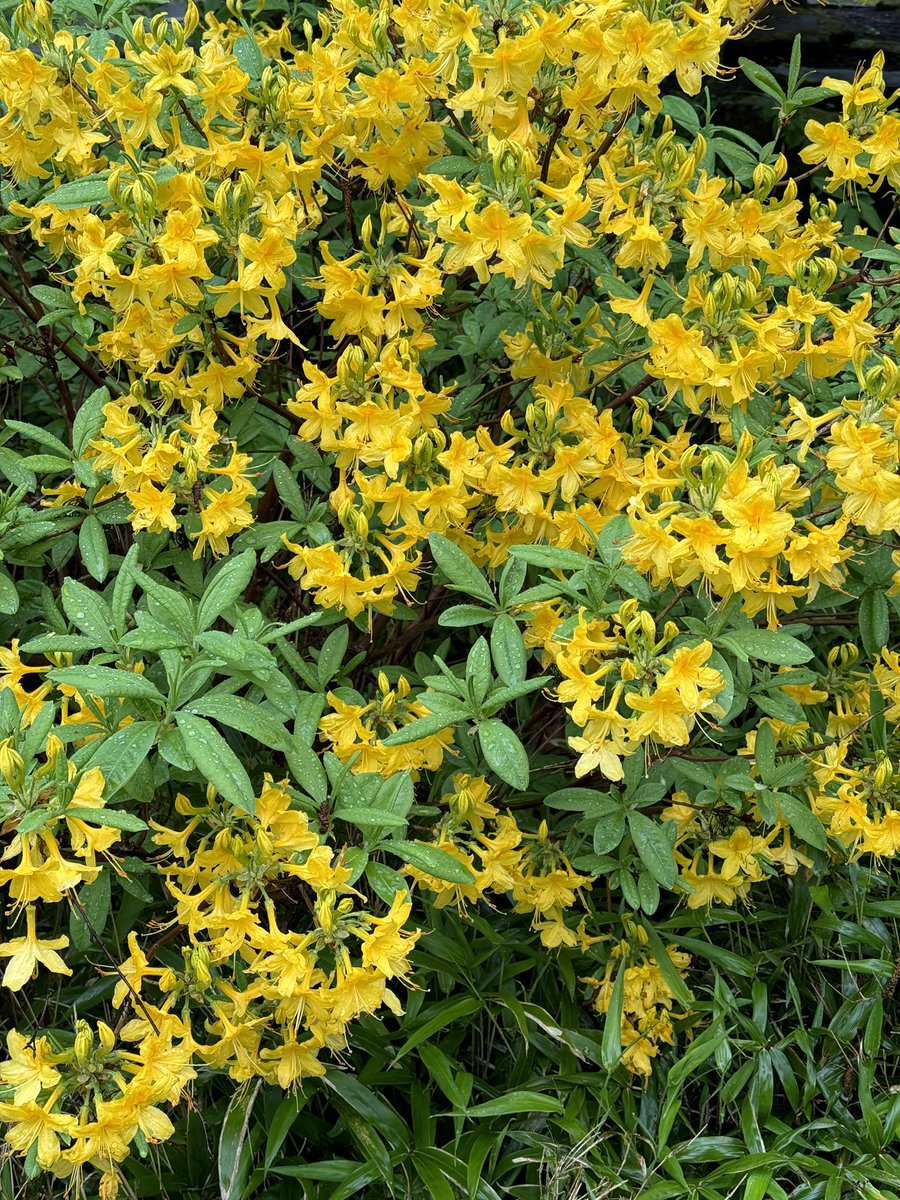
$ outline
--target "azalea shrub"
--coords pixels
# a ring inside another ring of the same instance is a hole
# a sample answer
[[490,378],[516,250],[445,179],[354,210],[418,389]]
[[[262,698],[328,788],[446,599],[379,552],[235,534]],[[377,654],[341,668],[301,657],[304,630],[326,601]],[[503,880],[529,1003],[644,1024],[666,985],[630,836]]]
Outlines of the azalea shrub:
[[343,0],[194,6],[169,14],[126,0],[27,0],[0,13],[0,824],[3,1194],[11,1196],[488,1200],[896,1198],[900,1084],[897,1043],[900,657],[900,338],[900,112],[877,53],[851,80],[807,75],[798,38],[783,72],[742,56],[741,40],[782,11],[746,0]]

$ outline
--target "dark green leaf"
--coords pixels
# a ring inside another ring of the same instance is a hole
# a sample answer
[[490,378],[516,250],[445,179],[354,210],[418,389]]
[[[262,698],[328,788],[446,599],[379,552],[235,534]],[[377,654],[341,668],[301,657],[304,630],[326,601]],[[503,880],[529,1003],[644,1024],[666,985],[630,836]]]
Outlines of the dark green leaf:
[[519,738],[507,725],[496,719],[489,719],[481,722],[478,727],[479,744],[487,764],[498,777],[514,789],[521,791],[527,789],[529,782],[529,766],[527,753]]
[[93,578],[100,582],[104,581],[109,571],[109,553],[104,528],[94,514],[88,514],[82,523],[79,533],[79,551],[84,565]]
[[56,683],[74,688],[83,695],[107,698],[120,698],[152,701],[158,704],[164,703],[164,697],[149,679],[132,671],[116,669],[102,666],[86,665],[54,669],[47,676]]
[[797,665],[809,661],[813,656],[813,652],[805,643],[790,635],[777,631],[761,629],[730,630],[721,636],[720,643],[723,648],[731,650],[743,659],[754,658],[764,662],[780,665]]
[[429,538],[429,545],[436,564],[444,575],[452,588],[467,593],[492,607],[496,607],[496,602],[492,591],[484,576],[478,568],[457,545],[441,535],[431,534]]
[[664,829],[655,821],[638,811],[633,810],[628,813],[628,826],[637,851],[644,865],[656,881],[662,886],[668,889],[674,889],[677,871],[671,843]]
[[185,747],[201,774],[210,782],[224,799],[252,815],[255,810],[254,793],[247,772],[234,752],[225,740],[209,722],[186,711],[175,714],[175,718],[185,743]]
[[387,842],[384,848],[394,854],[418,870],[451,883],[462,884],[473,883],[475,876],[467,865],[448,852],[437,847],[421,843],[398,839]]

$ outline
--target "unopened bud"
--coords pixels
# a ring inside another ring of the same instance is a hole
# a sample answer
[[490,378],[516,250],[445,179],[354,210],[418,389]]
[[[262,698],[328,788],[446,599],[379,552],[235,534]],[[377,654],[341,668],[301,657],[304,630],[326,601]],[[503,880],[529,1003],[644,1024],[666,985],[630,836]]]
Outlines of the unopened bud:
[[158,985],[161,991],[165,993],[173,991],[178,985],[178,975],[170,966],[163,969],[158,979]]
[[11,737],[0,743],[0,771],[11,791],[17,792],[22,788],[25,778],[25,765],[22,757],[15,748]]
[[212,977],[209,964],[210,960],[209,949],[204,946],[192,948],[190,967],[194,981],[202,988],[208,988],[212,981]]
[[894,772],[892,762],[883,751],[878,751],[876,756],[877,760],[873,775],[875,784],[878,789],[883,789],[891,780]]
[[74,1057],[79,1066],[86,1066],[93,1050],[94,1038],[93,1033],[86,1021],[80,1019],[77,1023],[77,1031],[74,1044]]

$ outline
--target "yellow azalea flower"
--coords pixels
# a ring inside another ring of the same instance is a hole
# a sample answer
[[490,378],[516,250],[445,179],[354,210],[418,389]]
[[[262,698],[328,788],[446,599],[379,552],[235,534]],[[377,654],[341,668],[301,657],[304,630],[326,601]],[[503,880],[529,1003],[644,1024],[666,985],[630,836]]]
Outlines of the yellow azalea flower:
[[46,1037],[29,1039],[14,1029],[10,1029],[5,1040],[10,1058],[0,1063],[0,1081],[15,1088],[12,1104],[20,1105],[35,1101],[44,1088],[51,1092],[62,1078],[54,1065],[55,1059]]
[[0,1103],[0,1120],[10,1123],[4,1135],[12,1150],[22,1156],[26,1156],[32,1145],[36,1143],[36,1160],[38,1165],[46,1169],[54,1167],[59,1160],[61,1152],[60,1136],[73,1134],[76,1122],[74,1117],[53,1110],[58,1093],[54,1093],[45,1107],[33,1101],[20,1104]]
[[268,1070],[270,1080],[277,1083],[282,1089],[287,1090],[309,1078],[321,1077],[326,1073],[326,1069],[317,1056],[324,1043],[323,1039],[312,1037],[300,1042],[292,1037],[273,1049],[263,1049],[260,1053],[260,1058],[271,1065]]
[[699,855],[696,855],[689,867],[683,866],[679,876],[687,886],[687,906],[692,909],[706,907],[714,903],[722,903],[730,907],[737,898],[745,893],[749,885],[747,880],[738,873],[728,878],[713,869],[711,855],[704,873],[699,872]]
[[55,974],[72,975],[71,970],[56,951],[69,945],[69,939],[65,936],[49,939],[39,939],[36,930],[36,910],[34,904],[28,904],[25,910],[26,918],[26,934],[0,944],[0,958],[9,958],[1,983],[11,991],[18,991],[30,981],[39,964]]

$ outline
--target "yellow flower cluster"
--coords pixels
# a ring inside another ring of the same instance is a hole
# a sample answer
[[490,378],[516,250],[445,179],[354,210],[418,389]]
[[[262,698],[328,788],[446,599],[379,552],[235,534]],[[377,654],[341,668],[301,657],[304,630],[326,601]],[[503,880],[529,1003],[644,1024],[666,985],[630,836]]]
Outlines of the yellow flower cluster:
[[[392,985],[409,981],[408,955],[421,934],[404,929],[412,908],[405,892],[399,890],[387,914],[379,917],[365,911],[362,894],[350,885],[351,869],[309,826],[306,816],[292,806],[286,787],[267,778],[252,817],[218,800],[212,792],[199,807],[180,795],[175,807],[190,820],[182,829],[171,829],[154,823],[154,839],[172,859],[161,870],[176,907],[176,920],[190,934],[182,971],[150,969],[166,999],[160,1008],[144,1003],[148,1017],[163,1016],[182,1003],[203,1004],[213,1015],[204,1025],[210,1040],[196,1044],[200,1059],[237,1080],[259,1077],[288,1088],[304,1078],[325,1073],[317,1055],[324,1048],[335,1051],[345,1047],[347,1026],[362,1013],[374,1013],[385,1005],[398,1014],[402,1009]],[[123,971],[136,992],[148,972],[146,958],[135,944]]]
[[4,885],[16,911],[24,915],[25,933],[0,944],[0,958],[8,959],[1,984],[15,992],[29,983],[39,964],[54,973],[66,975],[73,973],[58,952],[69,944],[69,937],[41,938],[36,931],[39,907],[59,904],[81,885],[95,880],[101,870],[101,863],[122,835],[120,829],[102,824],[104,777],[96,767],[79,774],[74,764],[66,760],[59,737],[48,735],[44,761],[26,780],[24,760],[9,737],[0,746],[0,770],[16,806],[9,814],[16,830],[0,857],[0,884]]
[[329,693],[326,697],[331,709],[319,722],[319,734],[339,760],[350,763],[353,771],[359,773],[375,773],[386,779],[400,772],[409,772],[412,779],[417,780],[422,770],[433,772],[439,769],[452,740],[452,729],[446,729],[438,733],[401,746],[384,746],[382,740],[414,720],[430,714],[428,708],[419,700],[411,699],[409,681],[402,676],[393,688],[383,671],[378,674],[376,699],[368,703],[355,703],[345,696]]
[[628,600],[610,620],[592,618],[582,609],[565,621],[558,605],[547,604],[530,624],[526,640],[541,647],[545,662],[552,662],[562,678],[555,692],[560,703],[567,705],[570,718],[584,732],[569,739],[570,746],[580,754],[574,770],[577,777],[599,770],[609,781],[623,778],[622,758],[634,754],[641,746],[670,747],[687,745],[696,721],[725,715],[715,698],[726,685],[721,673],[709,663],[713,650],[710,641],[693,639],[697,644],[670,647],[681,631],[670,621],[660,634],[651,615],[640,609],[638,600]]
[[900,181],[900,120],[888,110],[893,97],[886,96],[883,72],[884,54],[880,50],[874,56],[868,69],[859,73],[853,82],[826,77],[822,85],[841,96],[842,108],[841,120],[822,123],[813,119],[806,124],[806,135],[810,144],[801,154],[803,161],[817,166],[824,165],[829,173],[828,190],[835,191],[847,186],[875,190],[886,184],[895,189]]
[[[626,917],[624,923],[627,936],[611,947],[610,955],[603,979],[587,978],[583,980],[594,988],[591,1004],[598,1013],[608,1013],[613,1000],[618,974],[622,974],[621,1042],[622,1048],[622,1061],[630,1072],[646,1078],[652,1074],[653,1060],[659,1053],[660,1045],[674,1045],[675,1033],[672,1021],[675,998],[658,963],[648,948],[646,931],[637,923]],[[683,976],[691,961],[688,954],[671,945],[665,948],[673,969]]]
[[780,613],[795,611],[798,596],[813,599],[822,584],[839,589],[846,575],[840,564],[852,555],[852,547],[841,543],[849,524],[845,517],[817,523],[811,508],[807,517],[801,516],[811,494],[799,481],[800,468],[792,463],[778,465],[773,456],[760,457],[750,466],[755,440],[745,431],[732,456],[715,449],[699,453],[691,446],[670,474],[660,473],[631,505],[631,538],[623,545],[623,558],[660,587],[670,582],[684,588],[698,579],[705,590],[724,600],[738,593],[749,617],[765,611],[770,627],[777,627]]
[[549,948],[578,945],[584,951],[597,939],[587,935],[584,915],[576,930],[565,924],[565,912],[579,904],[581,891],[589,891],[594,879],[576,872],[542,821],[534,835],[520,830],[512,813],[503,814],[489,801],[490,787],[485,779],[457,772],[450,782],[451,790],[441,799],[448,809],[436,827],[431,845],[464,865],[474,875],[471,883],[455,884],[408,865],[405,871],[417,885],[434,894],[437,909],[455,903],[462,913],[466,905],[493,896],[507,896],[515,912],[529,914],[543,944]]
[[151,1028],[145,1018],[128,1021],[116,1032],[100,1020],[94,1030],[87,1021],[79,1020],[73,1045],[57,1049],[45,1035],[29,1039],[12,1028],[7,1035],[8,1060],[0,1062],[0,1081],[11,1090],[10,1100],[0,1103],[0,1119],[8,1123],[5,1135],[11,1150],[23,1156],[33,1151],[37,1165],[60,1179],[72,1179],[88,1165],[101,1172],[100,1193],[104,1200],[113,1200],[119,1190],[118,1164],[126,1159],[136,1138],[143,1146],[168,1139],[175,1131],[162,1105],[176,1105],[196,1073],[191,1064],[193,1045],[188,1029],[172,1014],[160,1028]]

